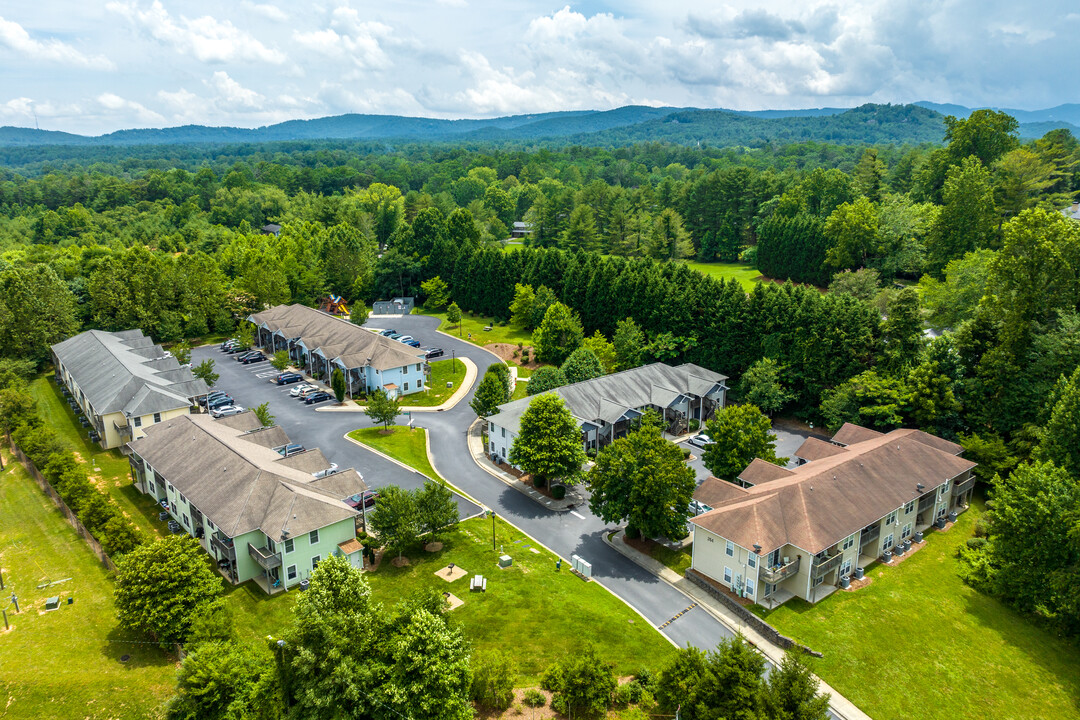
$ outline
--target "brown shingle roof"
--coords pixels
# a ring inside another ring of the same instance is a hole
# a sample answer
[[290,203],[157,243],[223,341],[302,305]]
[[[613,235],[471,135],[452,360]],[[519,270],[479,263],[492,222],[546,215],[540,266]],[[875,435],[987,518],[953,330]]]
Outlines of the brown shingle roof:
[[[691,520],[695,524],[747,548],[759,543],[768,552],[788,542],[813,554],[822,551],[908,502],[973,468],[976,464],[931,446],[913,430],[898,430],[849,446],[847,452],[803,465],[790,471],[790,476],[748,488],[746,498],[734,498]],[[919,482],[925,487],[921,491],[916,487]]]
[[813,461],[840,454],[848,451],[845,448],[835,444],[813,437],[808,437],[793,455],[807,461]]
[[744,498],[748,496],[747,490],[733,483],[711,476],[703,481],[693,494],[693,499],[711,507],[715,507],[725,502],[738,498]]
[[737,477],[745,482],[756,486],[764,483],[789,477],[793,474],[791,471],[759,458],[754,458],[751,462]]
[[831,439],[833,443],[841,444],[846,446],[883,436],[880,432],[850,423],[844,423]]

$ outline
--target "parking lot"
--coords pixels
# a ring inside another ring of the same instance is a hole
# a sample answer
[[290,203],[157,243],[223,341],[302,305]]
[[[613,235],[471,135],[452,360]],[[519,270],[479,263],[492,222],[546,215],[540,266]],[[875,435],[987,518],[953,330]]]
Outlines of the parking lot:
[[[795,463],[793,457],[794,453],[811,433],[802,433],[773,426],[772,432],[777,436],[776,447],[776,456],[781,457],[789,457],[788,467],[794,467]],[[687,464],[695,471],[697,483],[700,484],[711,474],[702,462],[703,449],[690,444],[686,440],[680,444],[691,451],[693,458]]]

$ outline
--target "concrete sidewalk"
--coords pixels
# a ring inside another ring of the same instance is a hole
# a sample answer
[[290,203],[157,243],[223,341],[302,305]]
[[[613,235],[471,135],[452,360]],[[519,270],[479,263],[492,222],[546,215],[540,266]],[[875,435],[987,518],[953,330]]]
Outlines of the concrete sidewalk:
[[[753,628],[747,625],[729,609],[710,595],[706,591],[651,557],[632,548],[623,541],[624,531],[620,530],[609,539],[607,531],[603,535],[604,542],[618,552],[677,589],[733,631],[740,633],[777,667],[782,662],[785,651],[765,638]],[[845,720],[871,720],[869,716],[818,677],[819,691],[830,694],[830,708],[836,716]]]
[[[451,409],[457,405],[470,391],[478,373],[477,366],[469,358],[462,357],[456,358],[465,365],[466,373],[462,382],[452,396],[439,406],[400,406],[400,411],[413,413],[440,412]],[[316,412],[365,412],[366,407],[354,403],[340,406],[329,406],[316,408]]]
[[493,464],[488,456],[482,440],[482,429],[484,421],[479,418],[470,425],[468,432],[468,446],[470,454],[477,465],[486,472],[510,487],[520,492],[547,509],[557,512],[568,512],[580,505],[584,505],[585,501],[575,488],[567,488],[566,496],[561,500],[555,500],[544,495]]

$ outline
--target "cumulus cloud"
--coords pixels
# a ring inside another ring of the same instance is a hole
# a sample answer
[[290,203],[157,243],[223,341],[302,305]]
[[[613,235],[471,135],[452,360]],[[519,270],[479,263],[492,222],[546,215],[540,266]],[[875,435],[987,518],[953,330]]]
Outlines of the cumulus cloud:
[[115,68],[114,64],[103,55],[86,55],[70,45],[53,38],[42,40],[36,39],[20,24],[0,16],[0,46],[4,46],[32,60],[45,61],[66,65],[110,70]]
[[221,63],[239,60],[280,65],[286,61],[286,56],[277,49],[269,48],[249,33],[236,27],[229,20],[220,20],[208,15],[196,18],[181,16],[175,20],[159,0],[155,0],[147,9],[136,3],[110,2],[106,5],[107,9],[126,18],[157,41],[172,48],[182,54],[191,55],[203,62]]
[[321,29],[302,32],[294,32],[293,37],[295,43],[320,55],[349,60],[358,68],[370,70],[380,70],[388,68],[392,63],[381,44],[392,35],[392,29],[384,23],[362,19],[358,11],[348,6],[339,6],[332,11],[329,25]]
[[111,92],[106,92],[99,95],[96,99],[101,108],[110,113],[116,114],[131,115],[144,122],[156,123],[164,121],[164,117],[160,114],[145,107],[141,103],[123,98]]
[[278,21],[284,21],[288,19],[288,14],[280,8],[275,5],[266,3],[256,3],[249,0],[242,0],[241,6],[247,10],[262,16],[268,19]]
[[251,108],[261,108],[265,99],[260,93],[244,87],[223,71],[216,71],[208,83],[216,92],[221,99],[230,104]]

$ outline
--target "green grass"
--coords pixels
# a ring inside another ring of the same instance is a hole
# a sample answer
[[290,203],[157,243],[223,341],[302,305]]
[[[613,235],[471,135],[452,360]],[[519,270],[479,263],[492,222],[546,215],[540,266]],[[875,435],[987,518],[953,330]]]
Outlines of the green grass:
[[355,430],[348,433],[348,437],[371,447],[415,469],[424,475],[435,480],[441,479],[429,462],[426,451],[426,430],[422,428],[409,429],[403,426],[391,426],[389,434],[382,434],[382,428],[367,428]]
[[[447,320],[445,311],[436,313],[418,308],[413,313],[436,317],[441,320],[439,330],[479,346],[495,343],[507,343],[516,344],[520,342],[530,346],[532,341],[531,333],[509,325],[499,325],[491,318],[469,313],[463,313],[460,331],[457,325],[453,325]],[[492,326],[492,331],[483,331],[486,326]]]
[[511,396],[511,401],[527,397],[528,382],[518,381]]
[[[511,568],[499,569],[497,563],[499,552],[492,549],[492,521],[483,517],[466,521],[441,537],[445,549],[431,554],[419,549],[407,554],[411,565],[397,569],[384,559],[377,571],[366,575],[375,598],[389,605],[408,593],[423,588],[452,593],[465,603],[450,614],[461,623],[466,636],[477,649],[501,648],[512,653],[520,666],[519,686],[535,685],[544,669],[554,660],[574,652],[584,640],[593,639],[602,657],[614,663],[618,674],[629,675],[642,665],[659,666],[675,648],[654,628],[601,586],[573,576],[565,563],[560,571],[555,569],[556,556],[536,544],[533,540],[497,517],[495,525],[496,545],[514,560]],[[466,576],[450,584],[433,573],[451,563],[468,571]],[[479,573],[489,580],[485,594],[469,592],[469,577]]]
[[852,593],[838,591],[815,606],[794,600],[763,616],[781,632],[824,653],[822,659],[810,659],[813,670],[876,720],[928,717],[979,720],[990,718],[1033,719],[1076,718],[1080,694],[1080,650],[989,596],[977,592],[960,581],[956,549],[971,536],[974,523],[983,508],[974,504],[947,533],[929,533],[926,546],[897,567],[877,566],[870,569],[871,585]]
[[655,542],[649,545],[649,555],[673,571],[682,576],[691,565],[692,555],[689,546],[679,550],[674,550],[663,545]]
[[702,273],[720,280],[731,278],[738,280],[746,292],[752,291],[754,287],[762,276],[757,269],[738,263],[704,263],[692,261],[686,261],[687,266]]
[[[466,368],[463,362],[454,358],[436,361],[431,363],[431,372],[424,392],[402,396],[399,403],[404,407],[436,407],[447,401],[460,387],[466,375]],[[454,385],[449,388],[445,385],[450,380]],[[357,400],[357,404],[364,406],[365,402]]]
[[[138,718],[158,715],[160,706],[174,690],[176,660],[142,638],[117,628],[111,580],[96,557],[63,518],[62,514],[6,452],[5,469],[0,475],[0,566],[4,567],[5,596],[3,601],[14,629],[6,634],[0,623],[0,716],[11,719],[66,718]],[[43,613],[45,597],[60,595],[62,604],[58,610]],[[18,595],[21,612],[15,615],[7,599],[12,591]],[[39,582],[72,578],[51,588],[37,589]],[[74,605],[65,604],[68,596],[75,596]],[[119,659],[125,654],[131,656],[126,663]]]
[[100,489],[107,491],[123,513],[128,518],[151,540],[167,534],[166,524],[156,520],[160,509],[150,497],[138,491],[131,482],[129,461],[118,449],[103,450],[95,443],[89,440],[88,431],[79,424],[74,413],[65,401],[57,385],[44,375],[30,383],[30,392],[36,401],[39,412],[47,425],[57,432],[62,439],[85,465],[88,473]]

